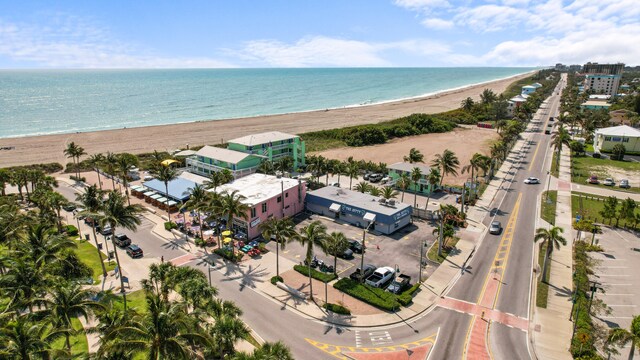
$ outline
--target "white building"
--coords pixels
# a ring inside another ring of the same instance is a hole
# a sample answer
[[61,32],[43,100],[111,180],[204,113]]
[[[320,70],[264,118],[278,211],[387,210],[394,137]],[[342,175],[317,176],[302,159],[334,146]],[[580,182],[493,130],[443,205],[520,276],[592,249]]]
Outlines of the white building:
[[594,152],[610,152],[613,147],[617,144],[621,144],[624,145],[627,153],[636,153],[640,152],[640,130],[631,127],[626,125],[622,125],[618,126],[610,127],[596,130],[594,136]]

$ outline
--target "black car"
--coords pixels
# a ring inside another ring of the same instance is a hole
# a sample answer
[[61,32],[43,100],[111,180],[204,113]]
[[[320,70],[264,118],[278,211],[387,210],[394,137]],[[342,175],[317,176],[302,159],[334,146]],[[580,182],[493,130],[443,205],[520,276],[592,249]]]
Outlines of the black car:
[[135,258],[139,258],[143,257],[143,250],[138,246],[134,244],[131,245],[126,248],[126,252],[130,257]]
[[349,240],[349,248],[355,253],[361,254],[363,251],[362,244],[359,242],[355,240]]
[[76,209],[78,207],[73,203],[70,202],[65,204],[62,207],[65,211],[69,211],[70,212]]
[[[365,279],[372,275],[377,268],[375,265],[369,264],[365,264],[364,267],[364,279]],[[355,281],[360,281],[362,278],[360,268],[358,268],[351,274],[350,275],[350,279],[354,280]]]
[[114,241],[116,245],[122,248],[124,248],[128,247],[131,243],[131,239],[129,239],[127,235],[121,233],[114,235]]

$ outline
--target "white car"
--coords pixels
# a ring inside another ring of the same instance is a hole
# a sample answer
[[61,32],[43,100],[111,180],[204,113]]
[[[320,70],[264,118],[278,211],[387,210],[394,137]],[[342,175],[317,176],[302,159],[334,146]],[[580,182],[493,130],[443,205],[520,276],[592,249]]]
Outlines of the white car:
[[366,280],[366,284],[375,287],[380,288],[384,286],[388,281],[392,279],[395,274],[395,270],[390,267],[382,267],[375,270],[373,274],[369,276]]
[[385,176],[381,179],[381,183],[383,183],[383,184],[388,182],[392,179],[388,176],[389,175]]
[[603,183],[606,186],[615,186],[615,181],[611,178],[606,178]]
[[540,182],[541,181],[537,178],[533,177],[529,177],[523,181],[525,182],[523,183],[528,184],[539,184]]

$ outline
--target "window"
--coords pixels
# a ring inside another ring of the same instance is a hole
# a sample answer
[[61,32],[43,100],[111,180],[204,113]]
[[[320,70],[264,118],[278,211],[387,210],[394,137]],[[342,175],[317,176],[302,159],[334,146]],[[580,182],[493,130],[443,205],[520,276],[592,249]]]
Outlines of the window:
[[605,141],[611,141],[611,137],[609,136],[605,136]]
[[263,203],[262,206],[262,213],[266,213],[267,211],[267,203]]
[[285,198],[288,198],[289,193],[285,193]]
[[251,216],[252,218],[256,217],[256,211],[255,207],[252,207],[251,210]]
[[629,138],[623,138],[622,142],[629,142]]
[[277,203],[283,202],[282,201],[282,196],[278,196],[277,199]]

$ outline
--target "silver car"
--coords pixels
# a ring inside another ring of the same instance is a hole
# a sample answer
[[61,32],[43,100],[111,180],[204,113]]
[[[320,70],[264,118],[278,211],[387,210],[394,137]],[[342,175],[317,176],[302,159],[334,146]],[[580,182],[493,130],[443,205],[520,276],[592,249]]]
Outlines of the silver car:
[[489,231],[490,235],[491,234],[497,235],[500,234],[502,230],[501,223],[498,221],[493,221],[490,226]]

